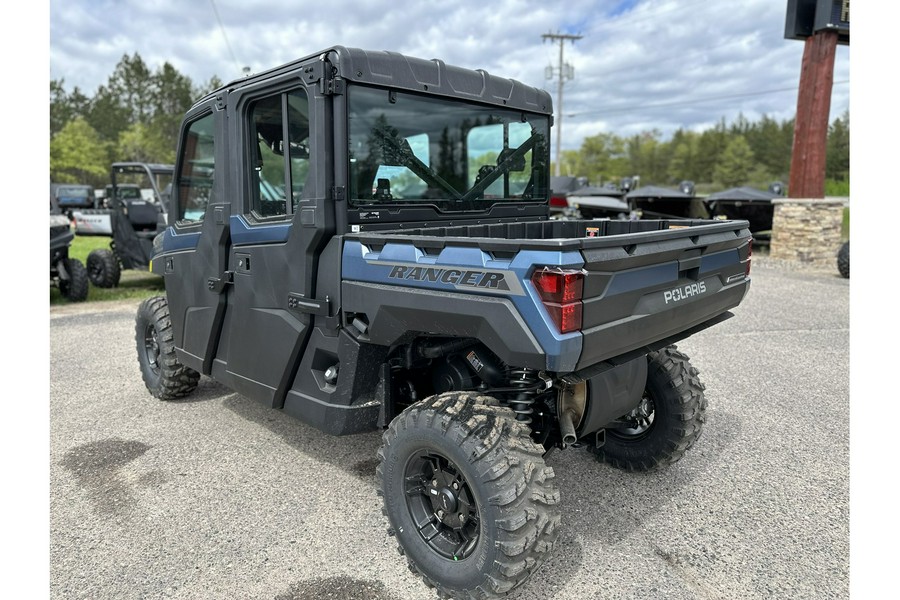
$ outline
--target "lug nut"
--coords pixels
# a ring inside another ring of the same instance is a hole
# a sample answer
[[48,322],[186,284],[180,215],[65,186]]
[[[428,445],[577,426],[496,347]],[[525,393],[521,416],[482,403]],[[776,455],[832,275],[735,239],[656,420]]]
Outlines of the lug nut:
[[444,515],[443,511],[439,509],[437,512],[437,516],[441,519],[442,519]]
[[454,482],[452,485],[452,486],[454,490],[458,490],[459,488],[459,486],[457,482]]
[[466,519],[465,518],[464,514],[459,514],[459,518],[460,522],[462,522]]
[[432,487],[437,487],[437,480],[435,479],[433,480],[432,481]]

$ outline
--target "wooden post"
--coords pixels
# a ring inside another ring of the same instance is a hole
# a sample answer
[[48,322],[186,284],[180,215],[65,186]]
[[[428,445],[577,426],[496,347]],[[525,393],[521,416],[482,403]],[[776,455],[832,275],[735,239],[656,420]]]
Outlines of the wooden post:
[[802,63],[794,133],[788,194],[790,198],[824,198],[825,184],[826,151],[835,58],[839,35],[836,30],[821,30],[806,39]]

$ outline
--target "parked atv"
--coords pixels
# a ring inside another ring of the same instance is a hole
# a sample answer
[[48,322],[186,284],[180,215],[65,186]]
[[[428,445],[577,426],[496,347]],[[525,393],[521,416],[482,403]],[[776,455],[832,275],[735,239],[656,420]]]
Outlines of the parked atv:
[[81,261],[69,257],[69,247],[74,237],[69,219],[66,215],[62,213],[51,198],[50,227],[50,281],[57,286],[64,297],[71,301],[83,301],[87,298],[89,290],[89,282],[87,272]]
[[[109,288],[119,285],[122,269],[148,270],[153,239],[165,226],[168,209],[168,195],[173,169],[171,165],[141,163],[137,162],[118,162],[111,165],[111,185],[106,187],[108,208],[101,209],[73,211],[77,234],[85,236],[107,236],[112,238],[109,249],[95,249],[87,257],[87,269],[90,280],[96,287]],[[147,190],[151,193],[145,199],[140,190]]]

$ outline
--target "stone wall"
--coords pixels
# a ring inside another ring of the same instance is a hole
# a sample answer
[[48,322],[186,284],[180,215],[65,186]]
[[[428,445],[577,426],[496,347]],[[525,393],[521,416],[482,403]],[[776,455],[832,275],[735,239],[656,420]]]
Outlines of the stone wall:
[[803,263],[834,266],[837,252],[841,244],[841,230],[844,204],[842,200],[822,199],[799,199],[788,198],[773,200],[774,209],[770,256],[776,259],[797,261]]

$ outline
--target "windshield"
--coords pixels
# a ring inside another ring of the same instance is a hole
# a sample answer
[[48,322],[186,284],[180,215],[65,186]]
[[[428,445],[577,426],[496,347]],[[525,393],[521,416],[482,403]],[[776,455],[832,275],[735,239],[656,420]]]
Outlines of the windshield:
[[[142,166],[115,167],[115,186],[117,190],[117,194],[120,199],[144,199],[152,201],[166,200],[166,198],[157,198],[155,190],[164,195],[172,189],[173,171],[167,169],[163,170],[146,168]],[[108,185],[108,193],[112,191]]]
[[59,189],[57,196],[73,197],[82,198],[88,198],[91,193],[90,188],[80,187],[64,187]]
[[369,206],[375,204],[431,204],[444,211],[483,210],[498,202],[547,201],[546,167],[548,159],[549,120],[547,116],[432,97],[424,97],[393,91],[355,86],[349,89],[350,199],[353,206]]

